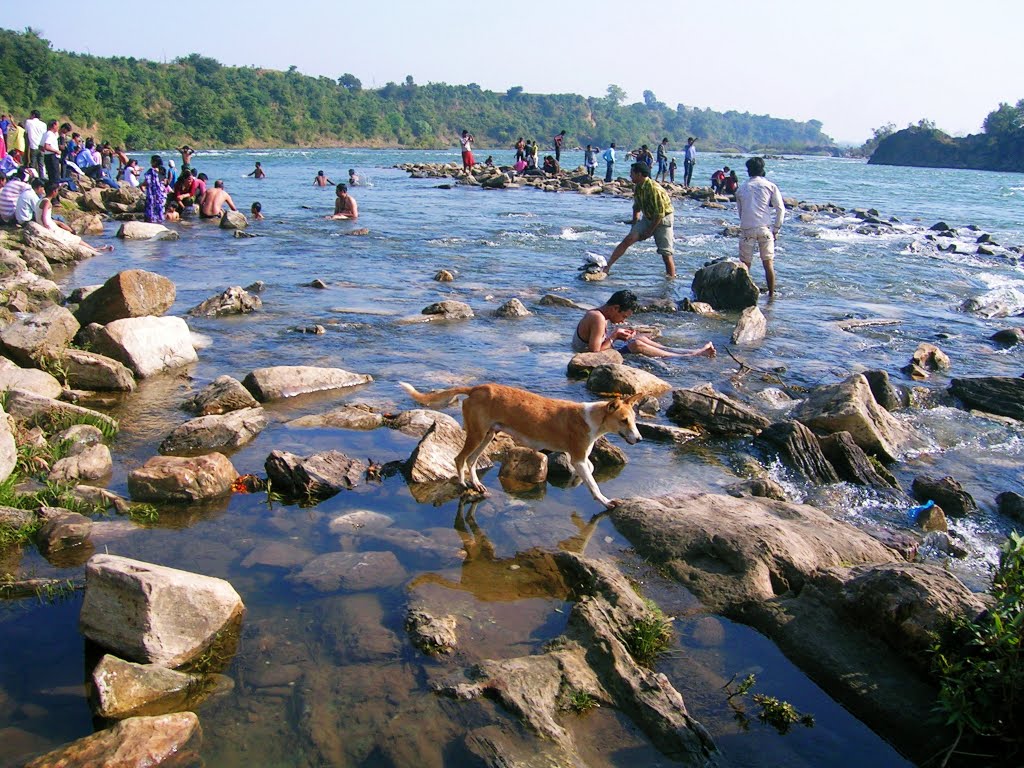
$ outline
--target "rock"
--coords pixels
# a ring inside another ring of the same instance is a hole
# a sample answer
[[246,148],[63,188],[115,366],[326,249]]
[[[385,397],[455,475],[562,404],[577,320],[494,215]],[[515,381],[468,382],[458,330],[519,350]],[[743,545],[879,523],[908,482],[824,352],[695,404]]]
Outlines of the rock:
[[691,301],[688,297],[681,302],[681,310],[704,316],[715,314],[716,310],[709,304],[705,302],[695,301]]
[[519,318],[528,316],[531,314],[519,299],[513,298],[501,305],[494,313],[496,317],[511,318]]
[[580,280],[588,282],[598,282],[605,281],[608,277],[608,273],[604,271],[584,271],[579,274]]
[[931,500],[941,507],[946,514],[956,517],[962,517],[979,510],[973,498],[956,480],[949,476],[939,478],[923,475],[919,475],[912,482],[912,493],[914,498],[923,503]]
[[221,579],[113,555],[96,554],[86,564],[86,587],[80,618],[80,629],[86,637],[127,660],[176,668],[194,660],[218,640],[218,634],[229,631],[241,617],[245,608],[239,596],[229,583]]
[[967,407],[998,415],[1005,416],[1019,420],[1024,420],[1024,378],[1004,377],[991,377],[953,378],[950,387],[950,392],[964,403]]
[[324,290],[329,287],[327,283],[321,279],[317,278],[312,281],[309,285],[311,287],[320,290]]
[[461,430],[459,423],[451,416],[442,412],[428,409],[420,409],[416,408],[401,412],[396,416],[386,420],[387,426],[410,436],[422,439],[430,429],[437,421],[441,421],[449,428]]
[[1018,493],[1010,491],[1005,491],[996,496],[999,513],[1019,521],[1024,521],[1024,496]]
[[587,308],[565,297],[553,294],[547,294],[540,299],[539,304],[542,306],[551,306],[584,310],[588,309]]
[[182,407],[186,410],[201,415],[211,415],[222,414],[237,410],[256,407],[260,404],[245,387],[238,381],[230,376],[224,375],[218,377],[194,396],[185,401]]
[[769,419],[747,406],[723,394],[716,392],[710,382],[694,388],[673,390],[672,395],[673,401],[665,416],[680,426],[698,428],[709,433],[726,436],[740,436],[756,434],[771,424]]
[[315,558],[296,573],[285,578],[293,583],[306,585],[319,592],[349,591],[354,592],[379,589],[397,586],[406,579],[406,572],[392,552],[337,552],[325,554]]
[[691,287],[697,301],[709,303],[716,310],[727,309],[740,310],[757,305],[759,294],[758,288],[751,279],[749,274],[742,264],[729,260],[723,260],[706,265],[696,272]]
[[153,664],[139,664],[123,660],[106,653],[92,672],[91,679],[95,714],[105,719],[120,720],[131,717],[160,715],[185,710],[198,705],[203,697],[194,695],[201,692],[204,687],[202,677],[172,670]]
[[939,232],[947,232],[951,230],[951,227],[943,221],[940,221],[928,228],[930,231]]
[[[456,477],[455,457],[461,450],[465,442],[465,434],[457,423],[437,419],[428,429],[410,456],[403,468],[403,472],[411,483],[425,483],[451,480]],[[482,456],[477,468],[483,468],[491,464]]]
[[47,358],[57,357],[68,345],[77,333],[80,326],[71,313],[62,306],[53,305],[25,317],[19,318],[0,331],[0,344],[7,356],[19,365],[27,367],[39,367],[41,361]]
[[157,273],[136,269],[129,269],[116,274],[98,289],[92,292],[82,300],[75,312],[75,316],[83,327],[94,322],[103,325],[119,319],[164,315],[173,305],[176,297],[176,288],[171,280]]
[[890,491],[899,487],[895,480],[887,471],[881,472],[855,442],[848,432],[840,431],[821,438],[819,442],[824,456],[833,467],[841,480],[863,486],[873,487],[880,490]]
[[22,390],[9,390],[7,401],[7,412],[19,421],[60,423],[63,419],[68,423],[87,421],[94,424],[104,423],[112,433],[118,430],[118,422],[105,414],[80,406],[53,399],[38,396]]
[[451,300],[446,300],[429,305],[422,310],[422,315],[437,315],[449,320],[458,320],[472,318],[474,315],[472,308],[467,304],[462,302]]
[[394,519],[387,515],[369,510],[358,510],[340,515],[332,519],[328,526],[329,531],[334,534],[350,535],[366,533],[388,527],[394,523]]
[[166,240],[178,240],[179,236],[177,232],[171,230],[162,224],[139,221],[125,221],[119,229],[116,236],[125,240],[147,240],[151,239]]
[[576,378],[588,377],[595,368],[604,365],[623,365],[623,356],[619,351],[612,348],[598,352],[584,352],[574,354],[567,367],[567,375]]
[[756,305],[745,308],[740,316],[731,338],[733,344],[748,344],[765,338],[768,321]]
[[49,373],[33,368],[23,368],[5,357],[0,357],[0,391],[19,389],[35,393],[47,398],[58,398],[63,390],[61,383]]
[[48,261],[59,264],[71,263],[89,258],[95,254],[95,250],[83,243],[81,237],[61,229],[50,230],[45,228],[33,221],[27,224],[22,230],[23,241],[27,247],[41,252]]
[[441,269],[435,274],[433,280],[441,282],[451,282],[455,280],[455,275],[450,271],[445,269]]
[[110,322],[96,333],[93,350],[121,362],[129,368],[140,378],[146,378],[159,373],[196,362],[198,357],[192,344],[191,334],[184,320],[178,317],[154,317],[149,316],[120,319]]
[[316,453],[304,458],[287,452],[275,450],[267,458],[265,464],[268,479],[276,490],[299,497],[316,498],[326,498],[344,490],[351,490],[364,480],[367,468],[366,463],[349,457],[338,451]]
[[148,768],[199,768],[203,763],[199,750],[202,740],[202,733],[197,716],[190,711],[160,716],[128,718],[112,728],[96,733],[65,745],[25,764],[25,768],[137,768],[144,766]]
[[865,377],[860,374],[854,374],[842,382],[818,387],[810,392],[807,399],[796,408],[791,416],[813,429],[828,433],[847,431],[862,450],[878,455],[883,461],[890,462],[895,460],[899,451],[913,441],[911,433],[875,401]]
[[353,387],[374,381],[370,375],[352,373],[343,369],[306,366],[276,366],[256,369],[249,373],[242,382],[258,401],[262,402],[316,392]]
[[366,406],[350,406],[344,405],[321,414],[312,414],[287,422],[289,427],[327,427],[358,430],[371,430],[382,426],[384,422],[384,415]]
[[457,620],[455,616],[448,614],[441,616],[435,616],[423,609],[410,608],[405,621],[405,628],[413,645],[428,655],[434,656],[453,653],[458,647]]
[[927,370],[923,368],[914,362],[910,362],[900,370],[904,373],[911,379],[915,381],[922,381],[929,378],[929,374]]
[[390,663],[403,653],[403,645],[395,633],[387,625],[391,623],[381,604],[380,595],[365,592],[324,598],[319,601],[322,609],[316,618],[317,624],[326,640],[328,648],[332,648],[346,665],[356,662],[379,662]]
[[87,447],[75,455],[65,457],[54,463],[47,477],[48,481],[68,485],[74,485],[81,481],[96,481],[107,477],[111,474],[113,467],[112,457],[109,448],[101,443]]
[[250,313],[262,308],[262,302],[259,297],[248,293],[240,286],[232,286],[220,294],[206,300],[188,311],[189,316],[205,316],[209,317]]
[[742,498],[746,496],[784,501],[788,500],[785,490],[782,486],[767,476],[762,476],[748,479],[728,486],[725,490],[731,496]]
[[897,410],[910,404],[908,395],[891,383],[888,373],[883,370],[869,370],[863,372],[873,396],[877,403],[889,411]]
[[261,566],[290,569],[297,566],[301,566],[313,559],[315,555],[312,551],[300,546],[284,541],[273,541],[253,548],[242,561],[241,565],[246,568]]
[[68,385],[73,388],[94,391],[108,391],[133,392],[136,386],[135,378],[129,368],[111,357],[92,352],[69,348],[61,354],[60,362],[66,372]]
[[516,446],[505,451],[499,474],[499,480],[505,489],[512,492],[521,491],[546,482],[547,476],[547,455],[530,448],[520,446]]
[[681,444],[700,436],[699,432],[695,430],[641,421],[637,421],[636,426],[643,439]]
[[198,417],[176,427],[161,443],[158,450],[161,454],[186,455],[197,453],[207,453],[211,451],[234,450],[254,439],[269,423],[263,407],[257,407],[232,411],[223,415],[217,414]]
[[35,522],[36,518],[35,512],[28,510],[4,506],[0,506],[0,526],[10,528],[16,530],[27,526]]
[[784,463],[792,468],[809,481],[817,484],[834,483],[839,479],[834,469],[822,452],[816,436],[799,421],[783,421],[774,423],[760,432],[755,442],[769,446],[779,452]]
[[206,455],[193,457],[155,456],[146,461],[144,465],[128,473],[128,488],[131,498],[137,501],[164,502],[183,502],[188,503],[223,497],[231,493],[232,485],[238,474],[228,458],[219,453],[211,453]]
[[912,356],[911,363],[927,371],[942,371],[950,369],[951,363],[947,355],[934,345],[927,343],[921,343]]
[[948,524],[945,513],[940,506],[933,504],[929,507],[921,511],[916,515],[915,522],[916,526],[922,530],[928,532],[937,531],[948,532]]
[[67,456],[81,455],[87,448],[104,443],[104,437],[101,429],[89,424],[75,424],[51,436],[48,440],[49,445],[57,445],[61,443],[68,443]]
[[239,211],[234,211],[230,210],[224,212],[221,217],[219,225],[221,229],[238,230],[245,229],[248,225],[248,221],[244,214]]
[[43,553],[49,554],[80,546],[88,541],[92,526],[92,520],[81,514],[62,508],[44,506],[39,509],[38,516],[42,523],[36,538]]
[[671,385],[650,373],[630,366],[619,364],[597,366],[592,370],[587,380],[587,387],[590,391],[603,396],[614,395],[622,395],[647,394],[656,396],[666,393],[671,389]]
[[1000,344],[1007,346],[1012,346],[1024,343],[1024,328],[1009,328],[1000,330],[988,338]]

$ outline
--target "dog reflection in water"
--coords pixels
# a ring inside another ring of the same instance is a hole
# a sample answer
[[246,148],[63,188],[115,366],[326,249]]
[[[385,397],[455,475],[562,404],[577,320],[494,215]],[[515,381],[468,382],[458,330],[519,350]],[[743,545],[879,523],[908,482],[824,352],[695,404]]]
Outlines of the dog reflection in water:
[[[481,501],[477,499],[473,501],[460,500],[454,526],[462,541],[466,556],[462,564],[460,580],[455,581],[437,573],[421,574],[410,583],[410,590],[425,584],[435,584],[446,588],[468,592],[481,601],[494,602],[510,602],[530,598],[571,599],[572,591],[551,552],[535,547],[508,557],[498,557],[493,544],[476,522],[474,514]],[[571,519],[578,532],[558,543],[558,550],[583,554],[598,524],[608,512],[602,512],[585,521],[574,512]]]

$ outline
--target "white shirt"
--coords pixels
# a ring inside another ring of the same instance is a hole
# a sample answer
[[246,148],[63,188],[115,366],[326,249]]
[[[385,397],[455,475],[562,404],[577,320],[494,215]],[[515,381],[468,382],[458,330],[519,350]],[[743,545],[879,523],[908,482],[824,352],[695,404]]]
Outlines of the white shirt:
[[472,136],[468,134],[460,137],[460,141],[462,146],[462,151],[467,152],[472,151]]
[[15,208],[15,221],[19,224],[23,224],[33,219],[40,199],[31,187],[21,193],[17,201]]
[[124,181],[131,187],[137,187],[140,185],[139,176],[139,169],[135,166],[127,166],[124,171]]
[[29,149],[34,150],[38,149],[43,136],[46,132],[47,128],[45,123],[41,119],[35,118],[29,118],[24,125],[26,133],[26,137]]
[[750,178],[737,189],[736,196],[737,207],[739,212],[741,229],[761,227],[769,227],[776,235],[784,222],[785,208],[780,190],[774,183],[761,176],[756,176]]
[[50,154],[44,149],[48,144],[52,149],[54,154],[59,153],[58,144],[58,134],[54,131],[47,130],[40,141],[39,147],[45,153]]

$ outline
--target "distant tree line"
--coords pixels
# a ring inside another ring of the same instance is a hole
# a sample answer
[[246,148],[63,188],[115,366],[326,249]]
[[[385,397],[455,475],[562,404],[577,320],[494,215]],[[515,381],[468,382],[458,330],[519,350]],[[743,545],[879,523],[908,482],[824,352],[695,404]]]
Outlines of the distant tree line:
[[400,84],[390,82],[380,89],[364,89],[358,77],[345,72],[336,79],[301,75],[294,66],[285,72],[248,67],[229,67],[195,53],[166,64],[125,57],[106,58],[56,51],[31,28],[21,33],[0,29],[0,112],[9,112],[20,121],[32,109],[39,109],[44,118],[65,120],[109,142],[135,149],[167,146],[184,142],[207,146],[307,146],[330,145],[436,147],[452,146],[464,127],[475,134],[479,147],[509,147],[519,136],[539,140],[544,148],[561,129],[567,131],[566,146],[617,142],[621,148],[657,143],[665,135],[680,147],[688,135],[698,137],[702,149],[753,151],[834,151],[834,144],[816,120],[802,122],[730,111],[724,113],[679,105],[673,110],[645,90],[642,103],[624,104],[628,95],[617,85],[609,85],[606,97],[589,98],[573,94],[527,94],[517,85],[500,94],[474,85],[416,84],[411,74]]

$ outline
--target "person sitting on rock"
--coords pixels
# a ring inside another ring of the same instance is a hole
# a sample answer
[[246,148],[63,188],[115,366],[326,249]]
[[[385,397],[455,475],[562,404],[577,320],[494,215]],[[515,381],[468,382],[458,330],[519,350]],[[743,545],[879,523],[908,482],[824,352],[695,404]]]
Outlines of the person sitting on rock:
[[553,156],[549,155],[544,158],[542,169],[546,174],[557,175],[560,169],[558,161]]
[[214,183],[214,187],[207,190],[200,202],[200,218],[213,218],[220,217],[223,212],[223,206],[227,205],[231,211],[238,211],[231,197],[224,187],[224,181],[218,178]]
[[[614,349],[623,354],[631,353],[660,358],[672,358],[697,356],[716,357],[716,351],[711,341],[698,349],[680,349],[664,346],[630,328],[614,328],[615,324],[621,323],[628,319],[638,307],[639,302],[636,294],[629,290],[615,291],[603,306],[588,311],[577,325],[572,341],[573,352],[597,352]],[[623,343],[616,345],[617,340]]]
[[96,248],[86,243],[78,236],[74,232],[71,227],[60,218],[53,215],[53,204],[59,193],[61,184],[56,181],[48,181],[45,186],[43,195],[37,203],[33,219],[39,225],[52,232],[62,231],[70,234],[60,239],[87,249],[94,254],[103,251],[110,251],[114,248],[109,245],[100,248]]

